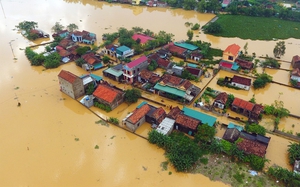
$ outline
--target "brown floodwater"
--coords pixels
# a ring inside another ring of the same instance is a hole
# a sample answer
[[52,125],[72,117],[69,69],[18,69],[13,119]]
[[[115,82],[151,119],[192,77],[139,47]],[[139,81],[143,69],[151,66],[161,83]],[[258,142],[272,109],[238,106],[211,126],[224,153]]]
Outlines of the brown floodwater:
[[[172,167],[166,171],[161,171],[160,163],[165,161],[164,151],[150,144],[146,140],[114,126],[107,127],[95,123],[99,118],[77,102],[59,91],[57,75],[63,69],[78,75],[87,73],[72,62],[52,70],[46,70],[42,67],[31,67],[24,54],[24,47],[48,41],[50,39],[40,39],[32,43],[15,30],[15,25],[24,20],[38,22],[39,28],[51,34],[51,27],[58,21],[65,26],[71,23],[75,23],[82,29],[96,33],[99,39],[97,44],[101,43],[100,37],[103,33],[114,32],[121,27],[131,28],[137,26],[157,32],[162,30],[175,35],[175,40],[186,39],[187,27],[183,24],[187,22],[204,24],[212,18],[214,14],[200,14],[193,11],[186,11],[179,9],[153,8],[126,5],[122,4],[112,4],[90,0],[40,1],[36,0],[26,1],[1,1],[0,28],[1,54],[0,85],[0,110],[1,116],[0,127],[1,147],[0,162],[0,186],[134,186],[226,186],[222,183],[210,181],[207,177],[199,174],[192,174],[176,173]],[[201,33],[198,38],[212,43],[213,47],[224,49],[228,45],[232,43],[239,43],[242,47],[247,41],[249,45],[249,52],[256,51],[257,54],[270,54],[275,42],[249,41],[234,38],[229,39],[205,35]],[[120,119],[134,109],[137,104],[129,106],[123,104],[109,114],[93,108],[102,117],[114,116]],[[287,52],[284,58],[289,60],[299,49],[299,40],[288,39]],[[146,136],[150,125],[146,124],[136,131],[139,135]],[[282,161],[273,154],[269,158],[276,163]],[[281,97],[288,100],[292,96],[284,93]],[[286,149],[286,144],[280,138],[275,144],[283,144]],[[291,101],[290,107],[295,107],[294,113],[299,109]],[[44,47],[37,47],[38,52],[44,51]],[[162,99],[158,96],[151,95],[152,99]],[[164,100],[169,104],[175,105],[173,101]],[[258,96],[257,100],[262,100],[263,96]],[[94,73],[101,75],[102,70]],[[18,102],[22,103],[21,107],[17,107]],[[199,87],[203,87],[204,83],[200,83]],[[299,96],[297,91],[293,96]],[[95,149],[96,144],[100,149]]]

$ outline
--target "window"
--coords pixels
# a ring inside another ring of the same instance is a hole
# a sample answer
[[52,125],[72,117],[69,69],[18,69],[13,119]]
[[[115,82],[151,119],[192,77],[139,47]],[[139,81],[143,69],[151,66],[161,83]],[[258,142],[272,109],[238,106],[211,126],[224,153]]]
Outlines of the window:
[[233,56],[229,56],[228,58],[229,60],[233,60]]

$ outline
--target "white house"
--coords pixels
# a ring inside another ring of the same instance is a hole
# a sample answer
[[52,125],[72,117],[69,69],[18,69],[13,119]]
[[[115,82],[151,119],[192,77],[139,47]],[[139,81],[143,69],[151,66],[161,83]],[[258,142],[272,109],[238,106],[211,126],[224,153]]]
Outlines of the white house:
[[251,79],[235,75],[234,75],[232,79],[231,78],[231,83],[230,83],[231,85],[245,90],[249,90],[251,85],[251,81],[252,81]]

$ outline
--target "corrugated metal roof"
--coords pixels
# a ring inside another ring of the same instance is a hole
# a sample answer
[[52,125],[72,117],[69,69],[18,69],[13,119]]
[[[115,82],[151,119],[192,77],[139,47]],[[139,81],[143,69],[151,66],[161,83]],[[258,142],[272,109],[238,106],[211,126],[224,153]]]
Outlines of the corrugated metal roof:
[[185,95],[186,94],[185,91],[172,87],[171,87],[167,85],[164,86],[158,83],[154,86],[154,90],[155,89],[169,93],[183,98]]
[[200,112],[186,107],[184,106],[182,110],[184,114],[193,118],[200,120],[203,124],[207,123],[208,125],[212,127],[216,121],[216,118],[214,117]]
[[173,129],[173,128],[175,121],[174,119],[166,118],[159,124],[159,125],[156,130],[158,132],[165,135],[169,133],[168,132],[172,129]]
[[179,47],[181,47],[187,49],[191,51],[193,51],[197,49],[198,49],[198,47],[194,45],[183,42],[182,43],[180,42],[174,42],[174,46],[175,45]]
[[116,70],[112,68],[107,68],[109,69],[104,70],[104,72],[111,74],[117,77],[121,76],[123,73],[122,71],[116,71]]

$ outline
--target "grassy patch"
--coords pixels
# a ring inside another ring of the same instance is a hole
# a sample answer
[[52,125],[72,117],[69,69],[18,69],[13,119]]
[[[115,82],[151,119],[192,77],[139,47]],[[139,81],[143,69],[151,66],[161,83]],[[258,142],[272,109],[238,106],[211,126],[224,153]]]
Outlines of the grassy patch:
[[300,26],[299,22],[287,21],[272,17],[273,18],[259,17],[254,17],[238,15],[218,15],[219,19],[216,21],[221,24],[222,28],[222,33],[215,35],[226,37],[238,37],[243,39],[262,40],[272,40],[273,38],[282,39],[293,38],[300,39]]

